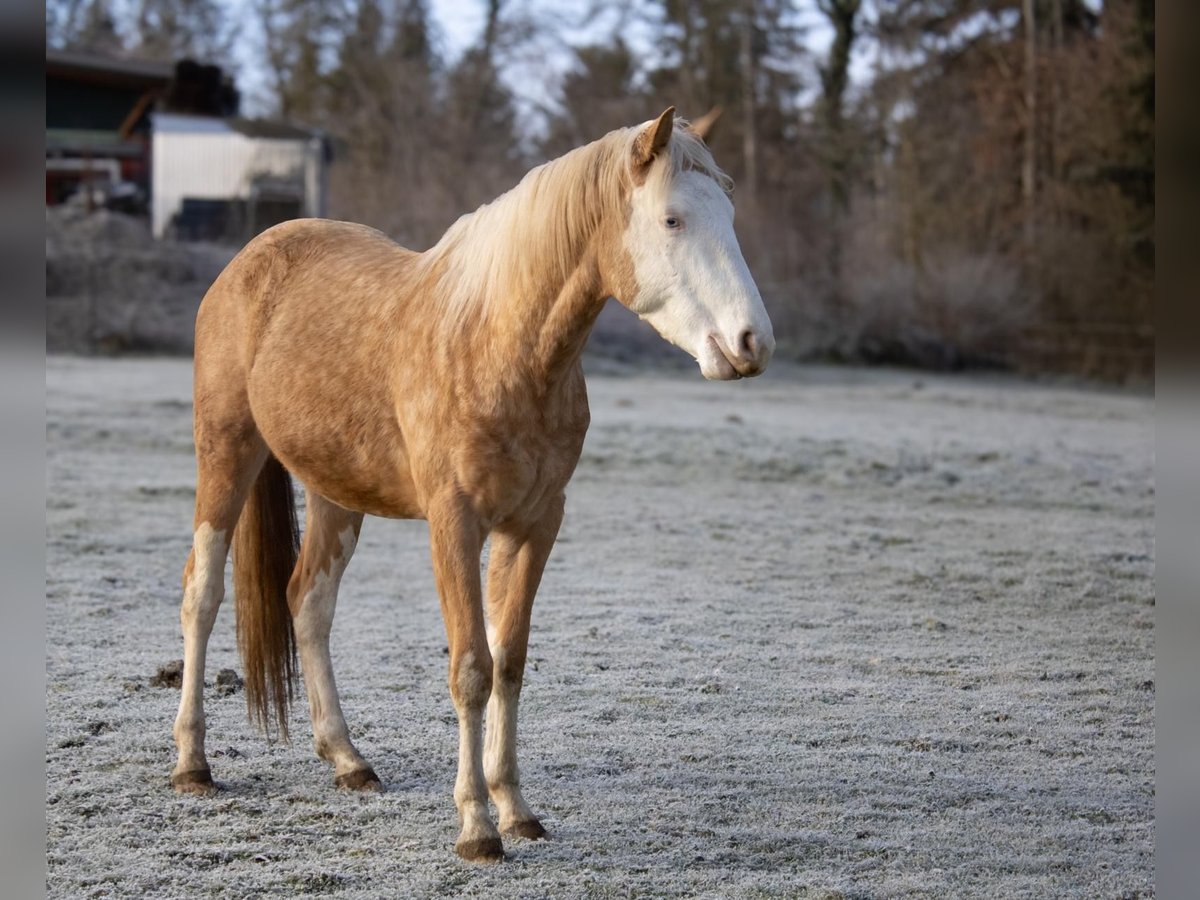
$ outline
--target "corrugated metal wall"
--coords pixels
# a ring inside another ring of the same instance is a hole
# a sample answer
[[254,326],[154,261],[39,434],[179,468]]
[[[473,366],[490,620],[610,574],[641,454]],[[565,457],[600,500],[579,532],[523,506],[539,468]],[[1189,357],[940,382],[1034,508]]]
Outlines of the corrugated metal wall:
[[320,139],[279,139],[251,138],[230,129],[218,120],[198,120],[194,131],[177,127],[154,128],[152,149],[152,226],[155,237],[164,237],[173,216],[179,212],[184,197],[207,199],[249,199],[253,180],[259,176],[294,179],[304,196],[304,215],[320,216],[325,214],[324,179],[322,175],[323,155]]

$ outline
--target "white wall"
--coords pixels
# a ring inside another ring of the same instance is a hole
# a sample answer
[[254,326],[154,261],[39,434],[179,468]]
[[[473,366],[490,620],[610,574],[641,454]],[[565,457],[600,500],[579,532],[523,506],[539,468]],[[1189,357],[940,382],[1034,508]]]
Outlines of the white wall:
[[153,116],[151,199],[153,234],[159,238],[163,237],[172,218],[180,210],[184,196],[206,199],[248,199],[253,178],[260,175],[293,176],[305,190],[304,215],[324,216],[325,206],[322,145],[319,138],[278,139],[274,138],[251,138],[232,129],[223,120],[163,114]]

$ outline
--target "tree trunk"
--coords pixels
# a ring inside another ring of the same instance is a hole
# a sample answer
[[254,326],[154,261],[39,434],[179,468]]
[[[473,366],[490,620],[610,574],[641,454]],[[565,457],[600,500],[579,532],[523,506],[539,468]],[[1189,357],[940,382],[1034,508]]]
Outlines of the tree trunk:
[[1062,161],[1062,134],[1063,94],[1062,75],[1065,69],[1065,61],[1063,57],[1064,44],[1062,0],[1051,0],[1051,32],[1053,67],[1051,74],[1052,84],[1051,161],[1051,175],[1056,182],[1061,179],[1063,166]]
[[753,34],[755,21],[754,16],[754,0],[746,0],[743,13],[743,25],[740,36],[741,44],[741,59],[743,90],[743,118],[742,129],[744,165],[744,192],[753,205],[758,194],[758,152],[755,120],[756,106],[754,45]]
[[845,129],[845,93],[848,83],[849,62],[856,37],[857,17],[862,0],[818,0],[818,7],[834,28],[834,38],[830,47],[828,61],[821,73],[824,97],[824,115],[826,135],[826,159],[829,176],[831,199],[830,244],[829,255],[833,316],[840,338],[844,337],[848,298],[844,283],[844,229],[849,207],[849,177],[851,152]]
[[1024,235],[1027,252],[1032,253],[1036,243],[1036,231],[1037,121],[1038,117],[1037,32],[1035,13],[1035,0],[1023,0],[1022,12],[1024,25],[1025,44],[1024,99],[1026,122],[1023,151],[1022,176],[1021,180],[1024,218]]
[[680,66],[681,80],[681,85],[683,92],[683,98],[686,108],[690,108],[696,104],[694,70],[696,62],[694,56],[694,31],[693,16],[690,9],[684,16]]

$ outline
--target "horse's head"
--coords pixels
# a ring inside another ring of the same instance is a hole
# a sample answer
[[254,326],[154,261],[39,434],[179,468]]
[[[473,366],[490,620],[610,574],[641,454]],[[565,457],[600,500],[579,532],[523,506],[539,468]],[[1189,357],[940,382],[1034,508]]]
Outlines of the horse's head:
[[637,128],[630,147],[629,219],[622,239],[624,255],[632,264],[632,277],[619,300],[653,327],[666,340],[693,355],[707,379],[726,380],[762,373],[776,346],[770,322],[733,230],[733,207],[729,197],[731,181],[719,170],[697,131],[675,127],[673,107],[668,109],[657,119]]

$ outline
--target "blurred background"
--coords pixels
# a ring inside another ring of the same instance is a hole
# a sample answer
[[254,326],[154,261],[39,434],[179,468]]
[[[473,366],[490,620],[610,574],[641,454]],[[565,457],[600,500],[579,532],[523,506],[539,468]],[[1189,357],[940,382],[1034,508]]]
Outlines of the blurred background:
[[50,0],[46,7],[47,347],[80,352],[189,350],[195,305],[236,248],[263,228],[294,215],[324,215],[372,224],[413,249],[428,248],[454,219],[512,186],[529,167],[672,105],[692,119],[719,105],[724,112],[710,142],[717,160],[735,178],[738,236],[773,317],[782,353],[793,358],[1072,374],[1114,382],[1147,383],[1154,375],[1154,12],[1152,0],[252,0]]
[[[286,217],[317,214],[368,222],[417,250],[429,246],[456,217],[508,188],[531,166],[615,128],[646,120],[671,103],[693,118],[718,105],[725,111],[710,141],[718,160],[737,180],[738,234],[776,324],[781,353],[796,359],[1015,371],[1145,385],[1155,376],[1155,14],[1153,0],[348,0],[49,0],[46,9],[46,349],[84,353],[189,352],[195,308],[211,281],[249,236]],[[1167,424],[1160,445],[1163,556],[1173,556],[1159,581],[1158,783],[1161,848],[1193,867],[1197,823],[1194,694],[1197,626],[1194,505],[1197,378],[1190,367],[1162,380]],[[1178,347],[1172,365],[1195,363],[1195,255],[1186,201],[1198,194],[1196,125],[1180,120],[1194,105],[1186,4],[1177,4],[1161,40],[1174,46],[1175,121],[1163,118],[1168,223],[1162,259],[1173,256],[1176,323],[1158,329]],[[27,681],[42,657],[36,636],[5,653],[11,678]],[[42,810],[41,710],[30,724],[32,809]],[[621,354],[629,341],[600,334],[592,349]],[[23,236],[29,218],[23,214],[0,222]],[[15,651],[39,650],[17,670]],[[37,557],[15,541],[17,562]],[[38,371],[28,396],[41,403]],[[32,533],[16,515],[10,530]],[[18,486],[43,484],[38,472]]]

